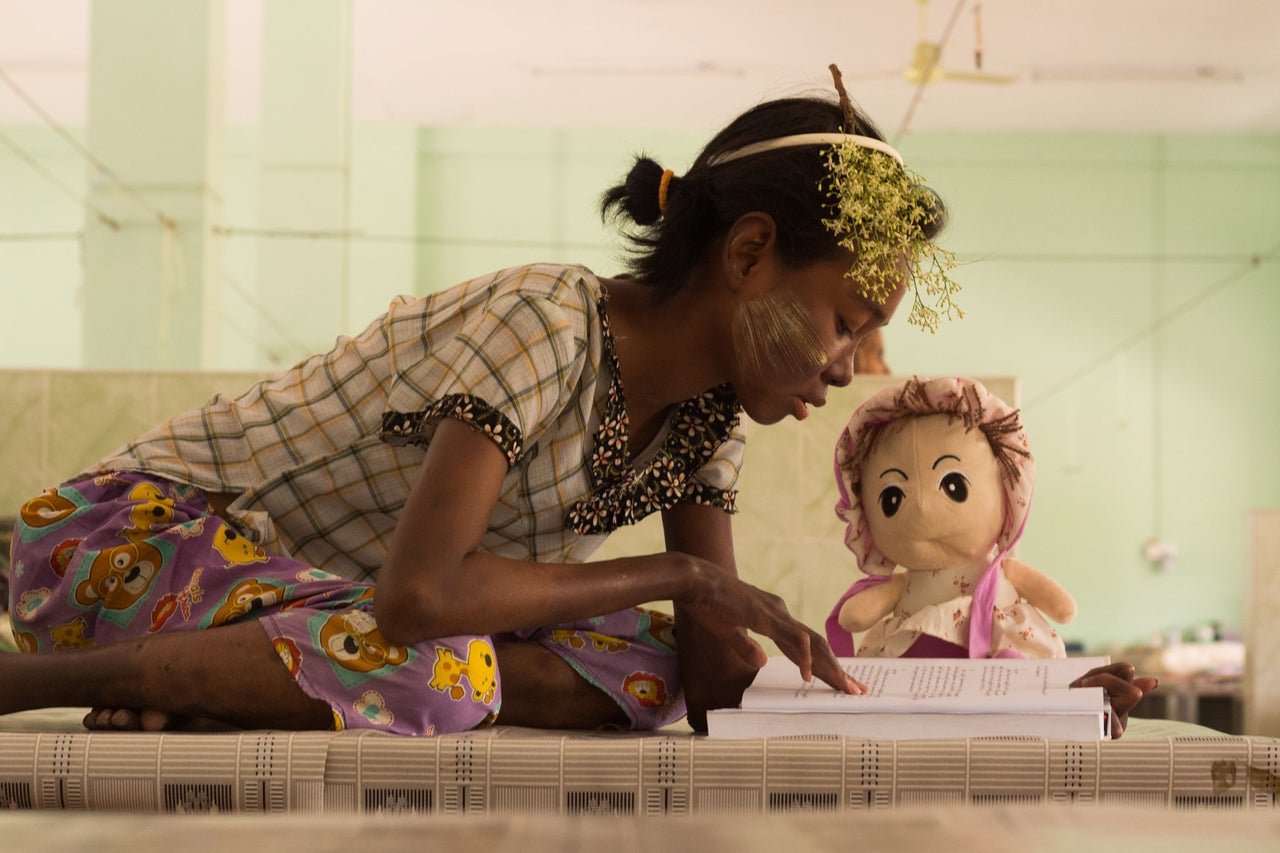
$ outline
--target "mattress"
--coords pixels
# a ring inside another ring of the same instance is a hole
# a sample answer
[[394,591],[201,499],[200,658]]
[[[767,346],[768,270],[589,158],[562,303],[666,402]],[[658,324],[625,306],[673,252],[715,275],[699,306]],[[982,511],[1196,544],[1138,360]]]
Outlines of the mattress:
[[80,710],[11,715],[0,720],[0,809],[104,810],[148,813],[523,814],[644,816],[789,812],[814,809],[844,812],[916,807],[975,807],[1004,805],[1139,806],[1177,810],[1200,808],[1276,812],[1280,777],[1280,739],[1222,734],[1190,724],[1134,719],[1124,739],[1104,742],[1059,741],[1025,737],[891,741],[827,737],[715,740],[679,728],[640,734],[545,731],[500,726],[477,732],[420,739],[365,732],[342,733],[259,731],[209,734],[87,732],[79,728]]

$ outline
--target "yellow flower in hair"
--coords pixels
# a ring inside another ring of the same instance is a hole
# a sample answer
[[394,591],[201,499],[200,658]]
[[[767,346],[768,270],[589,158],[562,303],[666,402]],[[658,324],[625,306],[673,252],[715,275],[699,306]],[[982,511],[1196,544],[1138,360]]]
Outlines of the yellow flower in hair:
[[859,282],[861,295],[881,305],[899,283],[898,272],[904,252],[909,258],[909,284],[913,299],[907,322],[936,333],[941,318],[964,317],[953,299],[961,286],[947,275],[956,264],[954,254],[936,245],[926,234],[937,211],[935,200],[918,175],[881,151],[862,145],[852,138],[827,147],[827,175],[819,187],[829,196],[825,226],[838,237],[838,244],[852,252],[857,259],[847,275]]

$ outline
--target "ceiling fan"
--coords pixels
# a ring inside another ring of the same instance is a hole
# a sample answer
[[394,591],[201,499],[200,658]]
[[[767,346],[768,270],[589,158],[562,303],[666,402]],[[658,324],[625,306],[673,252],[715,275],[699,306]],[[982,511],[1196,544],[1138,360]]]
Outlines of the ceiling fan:
[[942,53],[965,1],[958,1],[941,35],[936,40],[929,38],[927,8],[928,0],[916,0],[918,9],[919,37],[914,46],[910,62],[906,67],[876,72],[860,73],[855,72],[845,76],[851,79],[889,78],[898,77],[915,86],[923,86],[948,81],[972,83],[999,84],[1013,83],[1021,78],[1017,75],[994,74],[981,69],[982,58],[980,14],[980,2],[975,7],[975,45],[973,70],[963,70],[944,67],[941,62]]
[[967,0],[957,0],[942,33],[935,40],[929,37],[927,13],[928,0],[916,0],[919,24],[919,37],[914,46],[910,62],[906,67],[876,72],[846,74],[851,79],[891,78],[898,77],[917,87],[948,81],[969,83],[1008,84],[1023,80],[1035,83],[1057,82],[1074,83],[1185,83],[1189,82],[1218,83],[1242,82],[1245,76],[1240,71],[1205,65],[1191,65],[1175,67],[1147,67],[1119,64],[1087,66],[1038,66],[1029,68],[1022,74],[995,74],[982,70],[982,3],[978,0],[973,4],[974,46],[973,70],[943,67],[941,60],[943,50]]

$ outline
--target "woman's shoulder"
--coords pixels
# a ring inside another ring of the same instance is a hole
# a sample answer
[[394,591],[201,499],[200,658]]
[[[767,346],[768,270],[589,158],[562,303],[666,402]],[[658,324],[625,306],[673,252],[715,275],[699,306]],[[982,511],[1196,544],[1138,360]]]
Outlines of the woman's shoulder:
[[553,263],[534,263],[502,269],[467,281],[457,286],[454,290],[492,299],[511,296],[527,299],[545,299],[557,303],[570,303],[582,301],[597,302],[603,290],[600,279],[585,266]]
[[586,266],[549,263],[537,263],[506,269],[494,274],[497,286],[514,289],[529,295],[542,296],[557,301],[581,296],[596,301],[602,292],[601,280]]
[[477,284],[484,294],[476,294],[485,314],[493,318],[509,317],[514,322],[531,322],[549,332],[554,328],[581,338],[600,323],[600,303],[603,298],[603,289],[600,279],[584,266],[542,263],[515,267],[500,271]]
[[502,269],[464,281],[451,287],[421,296],[401,296],[392,301],[386,319],[392,325],[426,323],[434,326],[452,316],[494,317],[540,304],[546,309],[558,309],[587,318],[594,317],[604,291],[600,278],[585,266],[549,263],[536,263]]

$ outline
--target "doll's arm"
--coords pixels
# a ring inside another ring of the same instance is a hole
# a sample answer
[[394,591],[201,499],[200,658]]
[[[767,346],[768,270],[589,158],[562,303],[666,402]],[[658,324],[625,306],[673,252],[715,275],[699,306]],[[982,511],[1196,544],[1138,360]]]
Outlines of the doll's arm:
[[845,601],[839,612],[838,622],[844,629],[853,633],[866,630],[892,611],[900,596],[904,585],[904,575],[899,573],[892,576],[889,580],[867,588],[855,594]]
[[1076,604],[1070,593],[1049,576],[1031,566],[1011,558],[1006,558],[1002,564],[1004,574],[1022,598],[1042,612],[1055,622],[1065,624],[1073,619],[1077,611]]

